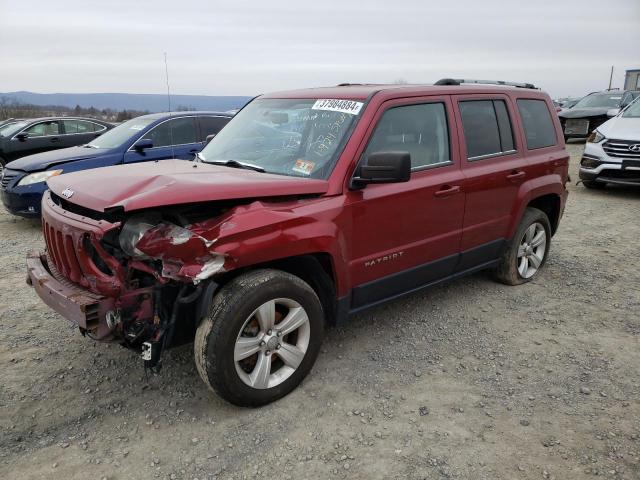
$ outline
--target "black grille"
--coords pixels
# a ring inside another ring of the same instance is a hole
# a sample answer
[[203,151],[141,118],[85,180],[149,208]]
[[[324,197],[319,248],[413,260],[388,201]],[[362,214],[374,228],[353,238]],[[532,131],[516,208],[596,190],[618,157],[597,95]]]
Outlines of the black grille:
[[[640,159],[640,140],[636,141],[610,139],[603,144],[603,150],[611,157],[619,158]],[[638,151],[629,150],[632,145],[638,145]]]
[[6,189],[9,185],[20,173],[21,172],[5,169],[4,168],[2,175],[2,179],[0,183],[0,185],[2,189]]

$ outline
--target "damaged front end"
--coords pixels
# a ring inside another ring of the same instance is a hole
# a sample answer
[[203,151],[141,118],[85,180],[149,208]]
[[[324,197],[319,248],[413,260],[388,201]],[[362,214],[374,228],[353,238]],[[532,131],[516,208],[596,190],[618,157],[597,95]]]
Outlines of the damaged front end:
[[117,341],[142,353],[147,367],[158,366],[162,351],[167,347],[191,341],[199,320],[205,313],[216,287],[213,277],[221,274],[233,266],[233,260],[228,255],[217,253],[215,249],[220,220],[229,206],[222,204],[212,205],[206,210],[208,218],[201,219],[187,208],[151,211],[127,215],[123,212],[113,211],[102,214],[77,207],[54,194],[46,193],[43,199],[43,230],[47,248],[46,253],[31,252],[28,256],[28,283],[34,287],[45,303],[78,326],[83,334],[100,341]]

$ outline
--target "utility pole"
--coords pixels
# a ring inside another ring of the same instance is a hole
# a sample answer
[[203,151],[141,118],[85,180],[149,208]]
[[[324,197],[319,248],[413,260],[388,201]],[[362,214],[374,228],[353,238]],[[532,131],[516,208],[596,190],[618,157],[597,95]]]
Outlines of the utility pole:
[[612,80],[614,68],[614,66],[612,66],[611,69],[609,84],[608,90],[611,90],[612,86]]

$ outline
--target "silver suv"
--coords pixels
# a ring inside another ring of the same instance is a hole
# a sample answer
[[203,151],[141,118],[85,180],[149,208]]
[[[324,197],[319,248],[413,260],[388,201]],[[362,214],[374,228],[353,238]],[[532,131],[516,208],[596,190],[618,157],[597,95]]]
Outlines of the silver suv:
[[607,183],[640,186],[640,98],[638,98],[621,112],[611,119],[599,126],[588,138],[581,161],[579,175],[582,182],[587,188],[604,188]]

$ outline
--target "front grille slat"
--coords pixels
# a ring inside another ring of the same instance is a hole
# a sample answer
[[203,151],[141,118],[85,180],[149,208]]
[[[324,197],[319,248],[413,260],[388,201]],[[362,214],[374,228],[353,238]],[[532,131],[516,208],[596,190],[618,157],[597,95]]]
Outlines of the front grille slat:
[[632,145],[640,145],[640,140],[636,141],[621,140],[613,139],[608,139],[602,146],[603,149],[609,156],[617,158],[627,158],[640,159],[640,152],[635,152],[629,149]]
[[80,267],[78,263],[73,242],[73,237],[70,235],[66,235],[64,241],[64,248],[66,255],[67,260],[69,264],[69,275],[71,280],[76,283],[81,283],[82,273]]
[[57,250],[61,265],[61,272],[64,276],[68,278],[70,269],[69,267],[69,263],[66,257],[66,253],[64,248],[62,232],[56,230],[56,235],[55,246]]
[[18,173],[5,169],[2,176],[2,181],[1,179],[0,185],[2,189],[6,189],[8,186],[12,181],[14,179],[18,176]]

